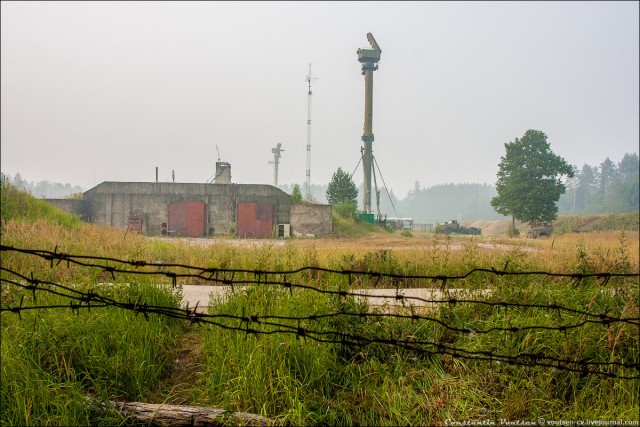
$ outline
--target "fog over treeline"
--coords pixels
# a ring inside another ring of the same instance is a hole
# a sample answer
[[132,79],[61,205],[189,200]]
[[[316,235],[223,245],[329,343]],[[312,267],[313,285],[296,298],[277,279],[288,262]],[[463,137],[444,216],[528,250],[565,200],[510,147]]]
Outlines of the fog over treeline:
[[54,182],[50,182],[46,180],[35,182],[31,182],[22,177],[19,172],[12,176],[3,174],[3,178],[6,177],[11,184],[37,198],[66,198],[78,193],[82,193],[83,189],[79,186],[68,183],[63,184]]
[[[571,215],[632,212],[639,210],[639,181],[640,161],[637,153],[627,153],[617,163],[608,158],[598,165],[573,166],[575,177],[565,180],[566,190],[558,202],[559,214]],[[392,190],[380,189],[380,212],[390,217],[412,217],[415,223],[435,224],[454,219],[462,221],[506,219],[505,217],[496,213],[490,203],[497,193],[494,185],[485,183],[448,183],[425,188],[417,180],[413,188],[403,199],[399,199]],[[326,203],[325,194],[327,186],[312,185],[310,189],[314,199],[321,203]],[[293,184],[280,186],[285,191],[289,193],[293,190]],[[372,194],[372,211],[376,213],[376,197]],[[359,208],[362,209],[362,185],[359,189]]]
[[[426,188],[416,181],[412,190],[402,199],[398,198],[391,189],[380,188],[380,212],[390,217],[409,217],[414,219],[414,223],[434,224],[453,219],[464,221],[505,219],[505,217],[495,212],[490,203],[497,193],[494,185],[485,183],[451,183],[441,184]],[[573,166],[575,177],[566,180],[566,191],[558,202],[559,214],[588,214],[632,212],[639,210],[640,187],[640,161],[637,153],[627,153],[617,163],[608,158],[598,165]],[[13,185],[39,198],[65,198],[84,191],[80,186],[46,181],[30,182],[17,173],[13,176],[5,176]],[[324,185],[312,184],[310,190],[313,200],[319,203],[327,203],[326,194],[329,182]],[[284,191],[291,195],[294,184],[278,185]],[[372,211],[377,214],[375,193],[372,197]],[[359,189],[359,208],[363,209],[361,197],[363,190],[362,184]],[[298,184],[303,191],[304,184]]]

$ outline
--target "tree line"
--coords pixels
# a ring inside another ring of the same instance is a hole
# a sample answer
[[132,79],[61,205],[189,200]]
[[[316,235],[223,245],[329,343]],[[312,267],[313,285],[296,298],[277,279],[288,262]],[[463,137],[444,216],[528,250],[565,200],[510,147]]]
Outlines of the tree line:
[[[389,217],[410,217],[414,219],[414,223],[435,224],[454,219],[466,221],[473,220],[490,220],[503,219],[504,217],[495,212],[489,202],[496,194],[495,186],[489,184],[463,183],[453,183],[441,184],[430,187],[423,187],[417,180],[405,198],[398,198],[391,189],[379,188],[379,199],[380,213],[385,214]],[[311,185],[311,192],[314,203],[330,204],[326,194],[329,189],[329,185]],[[295,194],[296,184],[279,185],[282,190],[290,194]],[[358,187],[357,208],[362,210],[362,201],[363,185]],[[372,207],[373,213],[378,213],[375,193],[372,197]]]
[[35,182],[30,182],[23,178],[20,173],[17,173],[13,176],[3,173],[2,178],[3,182],[7,182],[11,184],[15,187],[28,193],[37,198],[68,198],[83,192],[82,188],[76,185],[73,186],[68,183],[64,184],[52,182],[46,180]]
[[[551,197],[552,204],[546,204],[546,210],[554,217],[556,213],[574,215],[634,212],[640,210],[640,161],[637,153],[626,153],[617,163],[608,157],[596,166],[585,164],[581,167],[570,165],[570,171],[564,171],[562,181],[556,177],[560,194],[559,198]],[[379,201],[379,212],[390,217],[410,217],[417,223],[437,224],[454,218],[460,221],[495,220],[506,218],[491,203],[500,194],[496,185],[484,183],[448,183],[423,188],[417,180],[412,188],[403,199],[397,197],[392,189],[380,188],[378,197],[372,194],[372,211],[377,214]],[[46,181],[30,182],[17,173],[13,176],[3,174],[3,179],[38,198],[60,198],[73,197],[83,191],[82,187]],[[311,184],[310,189],[313,203],[330,203],[327,196],[331,183],[325,185]],[[353,199],[353,189],[350,184],[351,177],[339,168],[331,179],[340,181],[339,187],[347,188],[348,198]],[[522,138],[504,145],[517,147],[520,143],[537,138],[546,142],[546,135],[539,131],[529,132]],[[357,209],[362,209],[363,186],[359,186],[356,197]],[[294,194],[297,183],[278,186],[289,194]],[[516,191],[515,202],[526,199],[525,190]],[[550,147],[541,142],[540,146],[551,153]],[[531,198],[541,194],[539,189],[531,193]],[[523,165],[514,165],[513,170],[521,170]],[[497,184],[501,184],[499,174]],[[534,205],[542,205],[536,201]],[[505,162],[506,154],[501,163]]]
[[[617,163],[608,158],[597,166],[584,165],[581,169],[552,153],[544,132],[529,130],[523,137],[505,145],[506,152],[500,163],[501,170],[496,185],[484,183],[448,183],[425,188],[417,181],[404,199],[398,198],[391,189],[379,188],[379,212],[390,217],[412,217],[415,223],[427,223],[434,224],[453,219],[461,221],[504,219],[508,215],[515,214],[516,218],[532,223],[552,220],[558,213],[570,215],[631,212],[639,210],[639,174],[640,164],[637,153],[627,153]],[[327,192],[340,183],[339,187],[350,188],[348,175],[339,168],[328,185],[313,185],[311,189],[313,200],[318,203],[342,204],[328,201]],[[291,194],[295,193],[295,185],[282,185],[281,189]],[[374,193],[372,211],[378,214],[377,199]],[[358,196],[357,200],[358,208],[362,210],[362,199]],[[362,184],[357,193],[362,194]],[[347,196],[353,201],[353,193]]]
[[594,166],[585,164],[580,168],[574,165],[572,166],[574,177],[567,180],[567,190],[560,198],[559,203],[560,213],[574,214],[621,213],[638,211],[640,199],[640,165],[638,153],[627,153],[616,163],[608,157],[598,165]]

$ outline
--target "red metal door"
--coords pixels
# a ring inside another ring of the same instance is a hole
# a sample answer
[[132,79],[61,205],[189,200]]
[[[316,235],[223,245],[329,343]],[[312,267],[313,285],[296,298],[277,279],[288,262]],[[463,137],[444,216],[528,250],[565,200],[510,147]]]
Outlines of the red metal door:
[[269,238],[273,236],[274,214],[274,205],[269,203],[237,203],[236,227],[237,235],[244,238]]
[[205,220],[206,204],[203,202],[174,202],[169,204],[168,231],[169,236],[170,235],[196,237],[200,237],[204,235],[205,227]]
[[128,227],[128,231],[132,231],[141,233],[142,231],[142,219],[135,217],[129,217]]
[[239,237],[247,238],[248,237],[254,237],[255,207],[255,203],[237,203],[236,216],[236,232]]

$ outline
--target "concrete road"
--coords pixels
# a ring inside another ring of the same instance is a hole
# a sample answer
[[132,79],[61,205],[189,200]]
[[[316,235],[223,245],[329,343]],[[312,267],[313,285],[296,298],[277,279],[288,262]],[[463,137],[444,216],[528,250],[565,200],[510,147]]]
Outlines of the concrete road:
[[[232,291],[230,286],[211,286],[183,285],[183,298],[181,306],[192,308],[198,305],[198,312],[206,313],[209,302],[211,297],[224,299],[227,294]],[[381,307],[385,306],[390,309],[403,307],[403,300],[395,298],[397,294],[395,289],[362,289],[352,291],[363,296],[361,298],[366,298],[371,306]],[[465,292],[465,289],[450,289],[443,292],[439,289],[425,288],[413,288],[409,289],[399,289],[398,294],[407,297],[412,297],[435,301],[442,300],[446,300],[452,297],[456,297]],[[408,299],[404,301],[406,306],[413,304],[417,307],[421,307],[429,309],[435,307],[438,303],[427,303],[423,301]],[[477,291],[476,295],[481,294],[488,294],[488,290]],[[237,292],[241,287],[235,287]]]

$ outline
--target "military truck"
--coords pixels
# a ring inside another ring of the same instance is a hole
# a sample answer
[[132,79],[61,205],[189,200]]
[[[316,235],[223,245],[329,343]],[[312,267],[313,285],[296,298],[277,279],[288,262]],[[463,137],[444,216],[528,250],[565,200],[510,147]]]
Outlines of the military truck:
[[552,223],[546,222],[538,226],[532,228],[527,231],[527,237],[532,238],[545,237],[549,237],[552,233],[554,229]]
[[442,233],[447,234],[457,234],[480,235],[481,233],[481,229],[474,227],[467,227],[461,226],[455,219],[450,221],[445,221],[444,223],[437,226],[436,230]]

